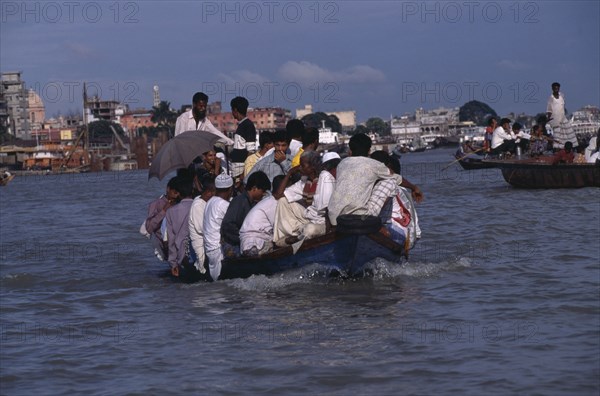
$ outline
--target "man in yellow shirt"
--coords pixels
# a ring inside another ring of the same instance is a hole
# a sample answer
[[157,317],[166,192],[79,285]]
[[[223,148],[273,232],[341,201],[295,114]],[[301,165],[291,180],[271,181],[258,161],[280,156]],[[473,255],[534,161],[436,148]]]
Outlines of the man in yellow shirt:
[[302,137],[302,141],[303,145],[299,150],[295,157],[293,158],[292,163],[292,167],[300,165],[300,158],[303,152],[308,151],[316,151],[319,144],[319,133],[318,129],[314,128],[307,128],[305,132]]

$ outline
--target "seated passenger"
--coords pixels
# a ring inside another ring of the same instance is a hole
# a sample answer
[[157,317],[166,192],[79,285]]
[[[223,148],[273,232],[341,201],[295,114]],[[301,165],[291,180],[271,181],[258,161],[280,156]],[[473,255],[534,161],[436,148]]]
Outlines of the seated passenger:
[[[383,164],[368,157],[371,146],[371,139],[365,134],[356,134],[350,139],[349,146],[351,156],[342,160],[336,170],[336,185],[329,203],[328,215],[332,225],[337,225],[337,216],[345,214],[368,215],[378,216],[383,206],[388,199],[395,196],[397,183],[393,176]],[[414,200],[419,202],[424,198],[420,188],[410,182],[405,178],[401,178],[400,186],[411,189]]]
[[554,156],[552,162],[553,164],[566,163],[568,164],[573,163],[574,157],[573,148],[573,144],[569,141],[568,141],[564,144],[564,148],[558,151]]
[[285,175],[291,167],[291,161],[292,157],[287,152],[289,144],[285,130],[279,130],[272,135],[274,148],[273,153],[265,156],[256,163],[250,173],[245,176],[244,183],[246,184],[250,175],[255,172],[262,171],[266,174],[271,182],[276,175]]
[[543,155],[547,148],[547,140],[542,133],[542,130],[538,124],[532,127],[530,150],[530,157],[534,157]]
[[600,148],[600,127],[596,136],[592,137],[589,142],[585,150],[585,158],[587,163],[594,163],[598,160],[599,156]]
[[178,178],[174,177],[169,180],[166,189],[166,193],[154,201],[149,204],[148,211],[148,216],[144,222],[143,227],[148,234],[150,234],[151,241],[154,248],[154,252],[158,259],[162,261],[166,261],[168,254],[168,246],[163,240],[163,234],[161,230],[161,226],[168,209],[179,201],[179,194],[175,188]]
[[222,222],[221,229],[221,235],[223,243],[223,251],[224,257],[236,257],[240,255],[240,229],[246,216],[253,206],[261,200],[266,192],[271,190],[271,183],[265,173],[260,170],[251,174],[243,192],[234,197],[231,201]]
[[243,177],[249,174],[256,163],[273,147],[272,136],[272,132],[262,132],[259,136],[259,150],[252,154],[247,157],[244,163],[244,170]]
[[203,227],[205,253],[209,263],[209,274],[213,280],[217,280],[221,271],[221,263],[223,256],[221,245],[221,225],[229,204],[233,191],[233,179],[229,175],[222,173],[215,178],[215,195],[208,201],[204,212]]
[[[305,238],[309,239],[326,233],[326,210],[335,186],[335,168],[341,159],[337,153],[326,153],[323,159],[327,162],[322,164],[320,155],[314,151],[306,151],[301,156],[301,165],[290,170],[279,189],[274,194],[276,198],[281,197],[278,201],[273,239],[277,246],[284,246]],[[303,176],[300,180],[289,187],[285,188],[287,182],[297,171]],[[327,170],[322,170],[325,165]]]
[[[272,194],[268,194],[263,199],[254,206],[246,216],[240,230],[240,250],[244,256],[257,256],[267,253],[272,250],[273,244],[273,228],[275,220],[275,215],[278,201]],[[279,175],[274,178],[273,183],[273,191],[277,191],[285,176]]]
[[522,125],[516,121],[512,126],[512,130],[511,134],[515,139],[515,144],[521,147],[523,154],[528,150],[530,143],[531,135],[527,133],[522,130]]
[[207,174],[200,180],[201,194],[195,198],[190,209],[189,221],[190,247],[191,245],[190,254],[191,258],[190,261],[200,273],[205,273],[205,269],[204,265],[205,259],[203,226],[204,212],[208,200],[214,196],[215,192],[215,179],[211,174]]
[[515,147],[515,141],[514,137],[510,133],[510,119],[504,118],[500,121],[500,125],[494,130],[492,138],[492,153],[496,155],[502,154],[505,152],[514,153]]
[[300,157],[303,152],[312,151],[316,151],[319,144],[319,133],[318,129],[314,128],[307,128],[302,136],[302,147],[299,149],[297,154],[293,158],[291,166],[294,167],[300,165]]
[[182,201],[168,209],[165,216],[166,228],[168,236],[168,261],[171,267],[171,272],[173,276],[179,276],[179,269],[186,254],[186,245],[188,241],[189,233],[189,216],[192,203],[192,180],[185,178],[178,178],[175,187]]
[[406,250],[412,248],[417,240],[421,237],[421,231],[418,222],[418,217],[409,191],[400,185],[402,179],[397,177],[400,173],[400,163],[398,159],[389,155],[385,152],[381,151],[376,151],[370,157],[377,160],[387,166],[398,182],[398,189],[395,196],[392,200],[391,214],[382,219],[382,223],[389,233],[383,233],[391,238],[396,242],[404,245]]

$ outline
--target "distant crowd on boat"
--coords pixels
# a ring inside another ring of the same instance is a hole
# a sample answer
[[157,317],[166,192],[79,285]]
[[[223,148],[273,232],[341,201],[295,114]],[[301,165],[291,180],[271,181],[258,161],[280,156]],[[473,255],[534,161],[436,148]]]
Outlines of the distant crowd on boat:
[[151,239],[158,259],[168,262],[173,276],[180,276],[182,272],[206,274],[213,280],[219,279],[222,260],[233,257],[259,257],[278,248],[292,246],[295,252],[305,241],[335,230],[339,216],[354,215],[377,217],[381,220],[380,234],[409,250],[421,235],[414,203],[424,199],[421,189],[401,176],[400,161],[382,150],[371,153],[372,140],[365,134],[357,134],[350,139],[348,153],[319,152],[319,130],[305,127],[301,120],[290,120],[284,130],[261,133],[256,144],[256,130],[252,121],[246,117],[249,104],[246,98],[236,97],[231,102],[232,114],[239,124],[232,140],[216,129],[206,115],[208,96],[200,92],[192,96],[193,108],[176,119],[175,137],[187,131],[195,131],[199,134],[213,134],[219,137],[218,144],[199,154],[187,168],[178,169],[176,176],[169,180],[165,194],[150,203],[147,217],[139,231]]
[[532,158],[543,156],[553,156],[553,163],[594,163],[599,160],[600,138],[600,127],[595,135],[586,143],[579,141],[565,113],[565,101],[558,82],[552,84],[552,92],[547,102],[546,114],[538,117],[537,124],[532,127],[529,133],[525,131],[523,125],[504,117],[498,121],[494,116],[488,120],[483,142],[483,147],[475,148],[470,141],[465,141],[458,149],[457,158],[466,157],[472,153],[477,153],[492,159],[502,159],[519,157],[526,155]]

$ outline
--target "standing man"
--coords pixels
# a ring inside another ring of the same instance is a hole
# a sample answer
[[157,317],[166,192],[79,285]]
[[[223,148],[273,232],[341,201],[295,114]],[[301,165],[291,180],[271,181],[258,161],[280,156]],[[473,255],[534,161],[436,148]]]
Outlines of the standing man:
[[565,113],[565,101],[564,96],[560,91],[560,85],[557,81],[551,84],[552,92],[548,100],[547,109],[548,124],[552,127],[553,136],[561,145],[554,144],[554,148],[562,148],[565,142],[571,141],[574,147],[578,146],[577,138]]
[[256,129],[253,123],[247,116],[247,111],[249,103],[246,98],[238,96],[231,100],[231,108],[233,117],[239,122],[234,137],[234,141],[233,150],[231,155],[232,169],[232,175],[234,182],[243,174],[245,161],[248,156],[256,151]]
[[175,132],[175,136],[176,136],[185,131],[194,130],[212,133],[220,137],[219,142],[228,145],[232,145],[233,141],[226,136],[214,126],[206,116],[206,112],[208,100],[208,96],[200,91],[194,94],[192,100],[193,104],[192,109],[185,112],[178,117],[176,121]]

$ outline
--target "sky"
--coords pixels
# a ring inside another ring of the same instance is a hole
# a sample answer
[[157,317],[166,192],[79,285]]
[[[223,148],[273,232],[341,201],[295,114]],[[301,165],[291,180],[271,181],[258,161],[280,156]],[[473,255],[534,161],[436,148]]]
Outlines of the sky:
[[227,112],[231,98],[240,95],[248,98],[252,107],[279,106],[293,111],[310,103],[315,111],[356,110],[359,123],[371,117],[387,118],[413,112],[417,108],[458,107],[473,99],[487,103],[501,116],[510,112],[531,114],[544,113],[552,82],[558,81],[565,96],[567,110],[572,112],[586,105],[600,106],[600,2],[592,1],[174,1],[1,1],[0,6],[0,72],[20,71],[27,87],[35,90],[45,103],[47,116],[81,111],[83,81],[87,83],[89,95],[98,94],[103,100],[118,100],[133,109],[152,107],[154,84],[159,86],[161,100],[169,101],[174,109],[190,103],[194,93],[201,90],[209,95],[209,102],[220,101]]

